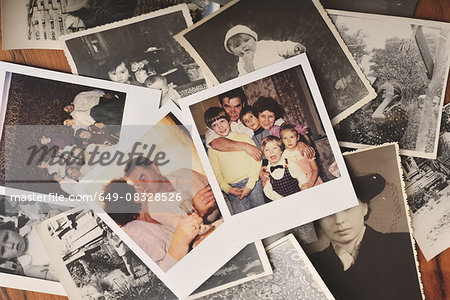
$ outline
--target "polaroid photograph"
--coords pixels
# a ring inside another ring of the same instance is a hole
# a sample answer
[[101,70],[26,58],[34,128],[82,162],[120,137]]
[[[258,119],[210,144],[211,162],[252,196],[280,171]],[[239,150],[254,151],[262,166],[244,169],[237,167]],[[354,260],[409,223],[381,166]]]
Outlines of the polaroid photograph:
[[[119,145],[111,155],[115,157],[124,156],[125,160],[94,169],[77,187],[79,194],[92,196],[98,205],[108,214],[99,215],[157,276],[180,298],[187,297],[197,288],[238,253],[247,243],[236,237],[225,222],[210,185],[192,140],[189,125],[183,125],[184,121],[174,103],[168,103],[148,121],[151,126],[134,126],[128,130],[135,139],[127,138],[128,143]],[[267,263],[263,272],[270,272],[270,267]]]
[[450,105],[446,105],[443,109],[437,158],[433,160],[411,157],[402,157],[402,166],[405,179],[405,184],[408,203],[412,213],[412,226],[414,230],[414,237],[427,260],[430,260],[450,246],[450,223],[449,219],[450,209],[450,188],[449,188],[450,176]]
[[327,9],[340,10],[351,11],[376,14],[409,17],[413,17],[418,0],[379,0],[375,1],[369,0],[361,0],[357,1],[347,0],[320,0],[321,4]]
[[198,288],[194,292],[188,299],[196,299],[204,297],[211,294],[217,295],[217,292],[229,289],[229,288],[243,284],[243,283],[252,281],[274,274],[271,267],[266,268],[264,264],[270,265],[270,263],[261,241],[259,241],[248,245],[243,249]]
[[77,33],[71,34],[63,37],[64,50],[73,73],[81,75],[105,79],[117,82],[152,88],[161,90],[161,106],[168,102],[178,102],[181,98],[207,88],[206,82],[200,68],[191,57],[175,40],[172,36],[192,25],[187,4],[182,4],[137,17]]
[[217,10],[219,5],[206,0],[193,1],[177,0],[166,1],[162,0],[155,1],[151,0],[119,0],[107,2],[103,0],[66,0],[62,1],[54,0],[35,1],[21,0],[3,0],[2,5],[2,45],[4,50],[29,48],[52,49],[62,49],[61,44],[58,40],[61,36],[72,33],[141,15],[177,4],[187,3],[192,18],[195,22]]
[[33,228],[35,224],[69,209],[69,207],[40,202],[22,202],[12,199],[8,196],[0,195],[0,276],[1,286],[10,288],[30,290],[38,292],[62,295],[66,295],[64,290],[58,279],[57,275],[50,263],[50,259],[46,254],[42,244],[36,232]]
[[[124,125],[146,124],[148,111],[155,111],[158,107],[160,91],[124,85],[115,83],[6,63],[0,63],[1,98],[0,133],[2,134],[0,152],[0,186],[6,186],[6,194],[24,195],[27,190],[30,197],[34,192],[64,197],[73,194],[73,186],[96,165],[84,160],[71,164],[74,170],[69,170],[69,165],[65,159],[65,154],[73,154],[73,158],[80,158],[73,153],[85,152],[89,149],[114,148],[120,141],[120,134]],[[24,194],[14,191],[23,190]]]
[[312,299],[317,300],[334,299],[334,298],[324,283],[293,235],[289,235],[280,239],[266,247],[267,254],[274,270],[272,275],[244,283],[239,285],[205,297],[201,299],[213,299],[217,300],[226,299],[264,299],[268,298],[275,299]]
[[396,143],[388,143],[383,145],[346,153],[344,157],[358,198],[358,205],[315,221],[319,242],[305,246],[305,251],[321,277],[336,299],[423,299],[422,287],[418,265],[417,257],[412,236],[411,222],[408,209],[400,165],[400,158],[398,154],[398,147]]
[[104,213],[92,209],[88,206],[81,206],[65,212],[43,222],[35,226],[53,266],[70,299],[122,299],[138,295],[145,299],[173,299],[177,298],[145,265],[99,216]]
[[[257,240],[306,223],[356,204],[356,198],[328,117],[306,56],[302,55],[281,62],[183,99],[182,110],[188,123],[193,125],[193,140],[224,218],[230,220],[244,241]],[[332,193],[344,193],[343,201],[335,201]],[[272,222],[267,226],[267,216],[272,216],[278,222]]]
[[401,155],[436,159],[441,114],[444,101],[450,63],[449,50],[450,25],[446,23],[403,18],[336,11],[330,11],[330,15],[354,57],[378,93],[377,98],[357,111],[344,121],[335,126],[335,131],[341,146],[352,148],[358,148],[390,142],[398,142]]
[[304,52],[307,53],[332,124],[336,124],[374,98],[376,94],[351,55],[319,1],[302,0],[286,2],[281,6],[277,0],[262,1],[255,0],[247,1],[234,0],[215,13],[176,35],[175,39],[186,49],[201,67],[206,77],[215,85],[246,74]]

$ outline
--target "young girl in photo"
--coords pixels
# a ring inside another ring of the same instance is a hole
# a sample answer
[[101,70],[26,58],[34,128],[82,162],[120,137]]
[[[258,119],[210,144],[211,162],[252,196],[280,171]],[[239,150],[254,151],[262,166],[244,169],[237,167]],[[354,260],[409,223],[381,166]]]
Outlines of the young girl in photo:
[[295,125],[283,123],[279,128],[279,135],[281,140],[285,147],[285,149],[282,155],[283,158],[287,158],[289,161],[296,162],[306,175],[308,181],[301,186],[301,190],[303,190],[319,184],[323,183],[322,179],[318,175],[319,170],[314,156],[312,159],[309,159],[299,151],[297,145],[304,137],[308,132],[307,127],[302,125]]

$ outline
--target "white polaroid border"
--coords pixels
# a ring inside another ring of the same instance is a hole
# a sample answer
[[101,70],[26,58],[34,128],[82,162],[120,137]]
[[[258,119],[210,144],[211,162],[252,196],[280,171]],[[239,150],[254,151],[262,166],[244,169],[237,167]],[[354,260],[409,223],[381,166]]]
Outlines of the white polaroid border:
[[[342,38],[325,10],[319,0],[311,0],[326,24],[346,56],[349,62],[359,77],[362,83],[367,90],[368,94],[352,105],[348,107],[331,119],[331,123],[335,125],[375,98],[377,94],[351,54]],[[240,1],[240,0],[229,1],[226,5],[214,13],[208,16],[200,21],[177,34],[173,36],[186,50],[201,68],[204,73],[206,78],[214,85],[218,85],[219,81],[199,54],[184,36],[187,33],[193,30],[204,23],[213,18]]]
[[269,245],[265,248],[268,253],[270,250],[282,244],[286,243],[290,243],[295,249],[303,262],[306,266],[308,272],[312,275],[315,280],[315,282],[320,288],[323,292],[327,299],[333,300],[335,299],[322,279],[310,261],[306,254],[292,233],[284,237],[283,237]]
[[[87,87],[92,87],[92,89],[104,89],[126,93],[124,112],[122,122],[122,128],[127,127],[123,125],[143,125],[148,124],[148,116],[149,112],[157,111],[159,106],[160,91],[152,89],[122,84],[114,82],[91,78],[30,67],[4,62],[0,62],[0,119],[0,137],[2,134],[6,113],[7,104],[10,86],[5,81],[7,73],[24,75],[78,85],[83,85]],[[9,195],[19,192],[19,190],[7,187],[5,192]],[[20,193],[27,194],[33,194],[30,192],[26,192],[20,191]]]
[[[249,242],[241,243],[240,239],[236,239],[236,234],[230,229],[230,225],[225,221],[219,226],[206,238],[196,247],[187,254],[183,259],[179,261],[169,270],[165,272],[131,239],[109,215],[102,210],[98,204],[92,202],[89,204],[95,211],[100,212],[99,216],[127,245],[158,278],[179,298],[186,298],[198,287],[238,253]],[[169,103],[153,114],[148,124],[156,124],[171,112],[183,125],[185,119],[180,115],[179,110],[174,103]],[[86,178],[86,180],[94,180],[99,175],[105,171],[97,166]],[[129,150],[129,143],[127,146],[122,145],[116,150]],[[80,185],[77,189],[86,193],[85,189],[87,185]],[[145,132],[135,133],[134,138],[144,135]],[[223,210],[220,206],[219,208],[223,215]]]
[[[369,147],[362,149],[358,149],[354,151],[342,153],[346,158],[350,157],[354,154],[357,154],[373,150],[394,147],[396,154],[396,160],[397,164],[396,167],[398,172],[401,191],[401,198],[404,208],[408,230],[408,234],[410,238],[411,246],[413,253],[417,275],[418,275],[418,279],[422,296],[425,299],[424,289],[422,281],[422,277],[419,266],[418,253],[416,247],[415,241],[413,237],[413,229],[412,224],[411,213],[409,207],[407,203],[407,197],[405,189],[405,185],[403,175],[403,171],[401,167],[400,151],[397,142],[391,143],[386,143],[379,145]],[[394,168],[394,166],[391,167]]]
[[[265,238],[270,236],[356,205],[357,199],[347,170],[322,99],[306,55],[302,54],[229,81],[212,88],[184,98],[181,103],[182,111],[188,122],[193,128],[193,140],[216,198],[219,207],[225,220],[232,224],[234,232],[240,232],[234,239],[239,239],[241,244]],[[209,161],[191,112],[189,106],[203,101],[233,89],[272,75],[296,67],[301,67],[303,71],[313,99],[339,169],[342,176],[309,189],[234,215],[231,215]],[[340,196],[337,200],[336,194]],[[268,216],[272,217],[269,221]]]
[[33,278],[21,275],[17,275],[5,273],[0,273],[0,284],[2,287],[9,288],[18,289],[43,293],[65,296],[67,295],[61,283],[53,281],[46,280]]
[[[373,14],[346,11],[336,10],[327,10],[328,14],[332,16],[350,17],[359,19],[376,20],[391,22],[404,23],[410,25],[418,25],[426,27],[443,29],[445,28],[449,31],[449,35],[447,38],[447,43],[445,48],[450,49],[450,23],[425,20],[394,16],[389,16]],[[436,129],[435,134],[434,147],[432,152],[425,152],[410,150],[399,149],[400,155],[410,156],[431,159],[436,159],[438,146],[439,135],[442,112],[444,102],[450,66],[450,56],[447,60],[446,71],[444,77],[444,82],[442,85],[442,90],[440,98],[438,118],[436,122]],[[357,149],[368,147],[374,145],[349,142],[343,141],[339,141],[339,145],[343,147]],[[447,55],[450,55],[450,52],[447,50]]]
[[231,282],[224,284],[208,290],[191,295],[185,300],[191,300],[196,299],[218,292],[241,284],[250,281],[263,277],[273,274],[273,271],[268,258],[267,254],[261,241],[258,241],[254,243],[264,270],[262,273],[257,274],[250,276]]

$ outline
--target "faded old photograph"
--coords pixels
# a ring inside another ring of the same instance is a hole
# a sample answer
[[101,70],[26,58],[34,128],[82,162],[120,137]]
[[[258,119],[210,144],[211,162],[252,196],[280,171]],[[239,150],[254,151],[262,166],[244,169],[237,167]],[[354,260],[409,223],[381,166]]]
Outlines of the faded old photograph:
[[23,202],[13,197],[0,195],[0,279],[4,273],[16,275],[16,281],[27,281],[27,278],[34,278],[43,279],[47,281],[58,281],[58,277],[50,264],[50,261],[36,232],[32,226],[71,208],[69,207],[34,201]]
[[[306,52],[314,73],[332,124],[337,123],[375,97],[373,90],[351,56],[336,30],[318,1],[303,0],[286,2],[281,5],[276,0],[264,1],[250,0],[252,1],[233,1],[226,6],[220,12],[201,21],[177,35],[175,37],[200,65],[204,71],[205,75],[214,84],[218,84],[284,60],[290,57]],[[274,21],[278,26],[272,26]]]
[[74,209],[58,215],[36,226],[36,228],[58,276],[68,295],[72,299],[136,299],[137,294],[146,299],[177,299],[171,292],[142,262],[114,232],[88,207]]
[[375,0],[377,1],[369,0],[360,0],[356,1],[350,0],[321,0],[321,4],[327,9],[331,9],[340,10],[360,12],[367,13],[388,15],[409,17],[413,16],[418,0]]
[[173,35],[193,24],[186,5],[179,5],[125,21],[115,23],[108,26],[64,37],[64,49],[73,73],[81,75],[105,79],[117,82],[124,83],[161,90],[161,101],[160,106],[172,101],[179,106],[178,99],[207,88],[204,77],[199,67],[185,50],[173,39]]
[[196,289],[188,299],[197,299],[237,285],[270,275],[272,274],[272,269],[266,254],[261,256],[261,252],[265,252],[261,242],[257,242],[245,246],[242,250],[215,273],[198,288]]
[[289,235],[274,242],[266,247],[267,254],[273,269],[274,274],[251,281],[242,284],[202,298],[207,299],[223,300],[228,299],[263,299],[267,298],[278,299],[312,299],[316,300],[335,299],[332,295],[322,280],[314,269],[301,247],[293,236]]
[[2,5],[3,16],[2,20],[3,30],[3,49],[32,48],[41,48],[62,49],[58,41],[60,36],[111,23],[183,3],[187,4],[194,23],[198,21],[205,16],[218,9],[219,5],[206,0],[196,0],[192,1],[182,0],[117,0],[113,1],[101,0],[43,0],[39,1],[29,0],[3,0]]
[[351,176],[354,188],[359,201],[358,205],[315,221],[319,242],[308,245],[305,250],[314,266],[336,299],[423,299],[417,258],[415,253],[405,195],[403,189],[402,177],[398,148],[395,143],[383,145],[353,152],[345,153],[344,157]]
[[377,92],[377,97],[335,127],[335,131],[341,146],[356,148],[388,142],[398,142],[401,154],[411,156],[427,158],[435,158],[441,113],[449,70],[448,39],[450,29],[449,24],[393,17],[379,16],[334,11],[331,16],[349,49]]
[[435,256],[449,247],[450,235],[450,203],[449,199],[450,195],[450,189],[449,185],[450,179],[450,106],[446,105],[443,110],[437,158],[434,160],[412,157],[402,157],[402,166],[405,179],[405,185],[408,203],[412,213],[412,224],[414,231],[414,236],[426,259],[430,260]]

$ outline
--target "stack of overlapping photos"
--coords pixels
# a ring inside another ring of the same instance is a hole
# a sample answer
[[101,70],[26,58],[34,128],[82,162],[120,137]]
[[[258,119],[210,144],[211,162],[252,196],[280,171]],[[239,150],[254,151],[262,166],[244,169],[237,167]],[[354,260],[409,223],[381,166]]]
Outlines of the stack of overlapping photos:
[[3,286],[67,296],[73,299],[424,299],[415,240],[428,261],[449,247],[450,107],[444,104],[450,61],[449,53],[450,23],[404,18],[413,14],[416,1],[341,1],[296,0],[170,1],[89,1],[59,0],[29,1],[3,0],[2,5],[3,48],[63,49],[74,75],[0,62],[1,89],[0,116],[0,277]]

